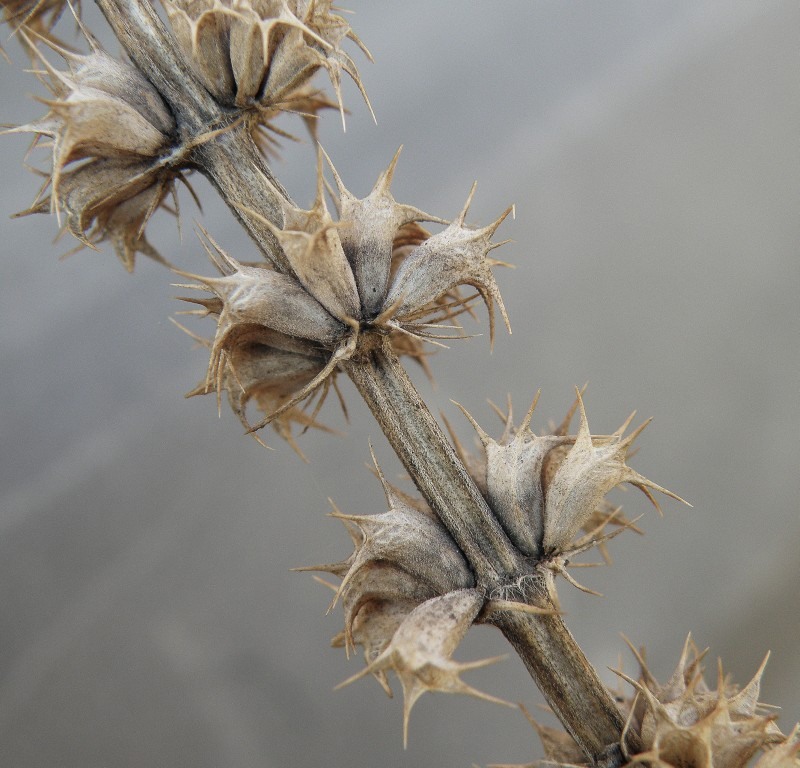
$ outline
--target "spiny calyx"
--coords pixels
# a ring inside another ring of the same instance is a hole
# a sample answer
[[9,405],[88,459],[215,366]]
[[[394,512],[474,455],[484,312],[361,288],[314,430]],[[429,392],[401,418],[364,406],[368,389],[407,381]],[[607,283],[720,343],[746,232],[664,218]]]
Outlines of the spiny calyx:
[[346,515],[336,511],[333,515],[345,525],[356,549],[345,561],[297,569],[327,572],[343,580],[338,587],[330,585],[336,592],[334,604],[341,599],[345,616],[344,631],[333,639],[333,645],[350,651],[355,645],[363,646],[366,667],[341,684],[346,685],[372,673],[388,695],[392,695],[387,673],[393,671],[401,683],[404,695],[404,743],[407,739],[409,714],[416,700],[427,690],[467,694],[498,703],[508,703],[475,690],[460,679],[460,673],[497,661],[492,659],[469,663],[457,663],[450,658],[472,624],[481,620],[482,612],[491,606],[483,592],[475,588],[473,574],[455,542],[441,523],[424,502],[407,496],[387,482],[376,463],[376,472],[383,486],[389,510],[381,514],[362,516]]
[[[273,119],[284,111],[302,115],[314,136],[317,112],[321,109],[338,106],[344,120],[341,87],[342,72],[349,74],[370,106],[355,63],[342,47],[345,38],[355,42],[371,60],[370,55],[343,17],[335,13],[331,0],[162,0],[176,37],[207,90],[225,107],[243,110],[254,138],[266,150],[273,141],[271,134],[287,135],[272,124]],[[328,73],[336,98],[334,104],[308,82],[320,68]]]
[[469,309],[474,296],[462,298],[457,290],[464,283],[478,287],[491,312],[497,288],[489,269],[496,262],[487,256],[497,245],[490,238],[508,212],[487,228],[474,230],[464,224],[471,196],[458,218],[443,231],[432,235],[419,225],[419,221],[445,222],[408,205],[395,202],[390,190],[397,154],[367,197],[359,200],[347,190],[334,170],[338,192],[339,220],[334,220],[326,206],[320,154],[316,200],[308,211],[285,203],[282,229],[250,210],[274,235],[281,249],[266,263],[251,266],[235,260],[209,239],[207,250],[222,276],[207,278],[181,272],[194,281],[190,287],[213,292],[212,299],[190,299],[204,308],[196,313],[214,315],[218,322],[206,383],[206,392],[235,386],[237,371],[251,351],[261,352],[252,346],[261,331],[271,339],[287,339],[276,344],[279,349],[323,361],[312,378],[304,381],[287,401],[252,428],[258,429],[304,400],[334,376],[339,366],[379,346],[389,344],[395,354],[408,354],[425,366],[424,343],[442,346],[441,340],[462,337],[461,327],[453,324],[458,315]]
[[[702,661],[707,652],[698,649],[689,634],[686,640],[678,663],[670,679],[664,684],[659,683],[649,670],[641,652],[630,646],[640,666],[639,679],[634,679],[617,670],[613,670],[634,688],[633,696],[613,692],[626,717],[626,726],[619,743],[625,766],[650,766],[654,768],[745,768],[758,753],[762,753],[753,768],[798,768],[797,754],[800,750],[800,725],[784,738],[774,721],[776,716],[768,705],[759,702],[761,680],[769,654],[748,684],[741,689],[725,675],[719,661],[717,686],[713,688],[706,683]],[[526,714],[540,737],[546,759],[528,765],[505,768],[542,768],[546,765],[567,766],[589,766],[576,743],[564,732],[538,724]],[[641,750],[630,751],[627,736],[636,733],[642,745]]]
[[[624,437],[632,416],[612,435],[591,435],[580,391],[575,406],[580,412],[580,425],[577,435],[567,434],[570,417],[552,434],[535,435],[529,427],[538,396],[520,425],[514,428],[509,411],[504,433],[499,440],[492,439],[462,407],[462,410],[475,428],[483,448],[483,457],[465,462],[487,499],[489,505],[509,537],[522,553],[570,579],[565,569],[569,558],[593,546],[600,546],[623,528],[633,525],[603,498],[613,488],[623,483],[629,483],[641,489],[658,508],[650,491],[655,490],[682,501],[678,496],[646,479],[625,463],[628,450],[647,422]],[[609,523],[622,527],[612,534],[600,535]]]
[[[34,147],[45,137],[52,154],[51,171],[34,204],[21,214],[52,212],[66,219],[64,227],[84,245],[94,248],[102,241],[110,241],[124,266],[132,272],[136,253],[142,253],[159,261],[164,261],[146,239],[144,229],[149,219],[170,193],[177,202],[174,190],[176,180],[182,180],[183,165],[173,116],[157,91],[135,67],[108,55],[87,31],[83,30],[91,53],[79,54],[62,47],[50,39],[41,38],[68,63],[68,71],[59,71],[36,51],[45,69],[39,76],[53,96],[42,100],[50,109],[42,119],[11,129],[7,133],[34,133]],[[23,28],[20,34],[35,48]]]
[[[761,680],[769,653],[749,683],[740,689],[723,673],[722,662],[718,661],[718,676],[716,688],[710,687],[704,679],[702,661],[705,651],[699,652],[689,635],[673,675],[666,684],[660,685],[649,671],[641,655],[636,653],[641,668],[638,681],[618,673],[633,686],[637,694],[630,706],[627,727],[639,732],[645,749],[630,757],[630,761],[663,767],[692,765],[698,768],[743,768],[761,750],[787,741],[774,723],[775,717],[759,700]],[[767,753],[763,759],[768,766]]]

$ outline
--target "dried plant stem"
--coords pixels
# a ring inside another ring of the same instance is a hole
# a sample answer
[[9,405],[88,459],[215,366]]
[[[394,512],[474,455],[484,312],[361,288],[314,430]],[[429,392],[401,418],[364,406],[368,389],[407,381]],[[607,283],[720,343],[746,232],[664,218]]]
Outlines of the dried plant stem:
[[219,117],[219,109],[215,101],[198,80],[174,38],[165,28],[149,0],[95,0],[129,57],[165,99],[179,120],[196,130],[215,122]]
[[388,348],[376,348],[368,355],[346,363],[346,370],[377,420],[381,428],[427,502],[440,518],[472,566],[480,586],[492,590],[525,567],[524,560],[510,542],[425,404],[408,378],[403,368]]
[[[597,765],[619,765],[625,763],[619,745],[624,724],[622,716],[607,690],[559,615],[536,615],[505,611],[494,615],[490,622],[500,629],[520,657],[550,706],[576,742]],[[543,580],[526,583],[526,592],[537,594],[536,605],[554,605]],[[636,734],[628,733],[626,743],[631,752],[635,753],[641,749]]]
[[272,174],[245,126],[238,125],[196,148],[193,157],[200,170],[207,176],[261,251],[280,272],[290,272],[288,262],[274,235],[264,220],[282,228],[284,223],[282,201],[291,202],[288,194]]
[[[515,597],[531,604],[555,610],[555,603],[545,577],[517,552],[500,527],[483,498],[402,367],[390,350],[384,347],[373,350],[369,355],[347,363],[346,370],[374,415],[395,451],[423,495],[447,528],[467,558],[475,574],[478,585],[490,594],[515,589]],[[597,763],[614,764],[614,747],[620,740],[625,720],[559,615],[532,615],[514,611],[499,611],[490,619],[503,633],[518,653],[554,711],[578,744]]]

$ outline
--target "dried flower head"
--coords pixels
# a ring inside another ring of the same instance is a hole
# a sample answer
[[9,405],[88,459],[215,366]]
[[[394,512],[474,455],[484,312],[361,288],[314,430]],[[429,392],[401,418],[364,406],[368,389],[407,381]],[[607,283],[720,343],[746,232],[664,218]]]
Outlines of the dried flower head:
[[[462,299],[457,292],[459,284],[477,285],[491,311],[497,289],[488,267],[495,263],[487,254],[498,245],[489,239],[506,215],[489,227],[473,230],[464,224],[469,201],[457,219],[441,233],[431,235],[419,226],[419,220],[446,223],[411,206],[397,203],[389,190],[397,159],[397,154],[367,197],[360,200],[347,191],[336,172],[339,219],[334,221],[325,203],[321,164],[316,199],[308,211],[286,203],[283,229],[260,217],[281,246],[270,264],[251,266],[238,262],[210,240],[207,249],[221,276],[208,278],[181,272],[194,281],[189,287],[213,292],[212,299],[187,299],[203,306],[197,313],[215,315],[217,321],[205,391],[227,391],[233,403],[242,398],[231,394],[231,388],[268,390],[273,385],[267,380],[263,386],[239,369],[254,373],[269,347],[280,350],[291,363],[283,373],[272,367],[269,376],[293,382],[294,392],[250,430],[257,430],[294,408],[321,387],[327,387],[339,366],[379,345],[390,344],[396,354],[408,354],[425,366],[424,342],[441,346],[440,339],[460,337],[461,328],[450,323],[469,307],[473,297]],[[305,376],[296,376],[296,366],[301,366]]]
[[[357,68],[342,46],[345,39],[353,40],[369,56],[368,52],[343,17],[334,13],[331,0],[164,0],[164,6],[177,39],[186,52],[205,87],[222,105],[243,110],[254,137],[263,149],[267,149],[272,141],[270,133],[288,135],[274,126],[273,121],[282,111],[303,115],[313,136],[317,113],[320,109],[338,106],[344,119],[341,91],[342,72],[347,73],[356,84],[369,105]],[[308,82],[322,68],[328,73],[337,101],[333,103]]]
[[361,671],[343,682],[339,687],[347,685],[370,673],[393,671],[401,683],[404,695],[403,731],[405,746],[408,740],[408,725],[411,709],[420,696],[427,691],[465,694],[488,701],[514,707],[510,703],[480,691],[463,682],[460,677],[463,672],[497,663],[502,657],[485,659],[475,662],[461,663],[453,661],[451,657],[469,629],[484,604],[484,597],[477,589],[461,589],[426,601],[405,616],[380,654]]
[[52,154],[52,169],[35,203],[21,214],[52,212],[65,219],[64,227],[84,245],[92,247],[103,241],[111,241],[119,259],[129,271],[133,269],[136,252],[161,260],[144,235],[145,224],[174,188],[175,180],[181,178],[180,164],[173,147],[174,119],[159,94],[136,68],[107,54],[92,36],[86,33],[91,50],[90,54],[77,54],[48,40],[48,45],[63,57],[70,69],[61,72],[40,55],[45,70],[40,77],[53,96],[42,100],[50,111],[40,120],[12,129],[8,133],[34,133],[34,147],[45,137]]
[[[639,679],[634,679],[617,670],[617,674],[634,687],[634,696],[615,695],[627,719],[621,743],[625,764],[631,766],[646,765],[655,768],[744,768],[758,752],[764,751],[755,768],[798,768],[797,754],[800,749],[800,726],[796,726],[788,737],[784,737],[774,723],[776,717],[769,706],[759,702],[760,684],[769,653],[749,683],[741,689],[729,680],[718,662],[718,681],[714,689],[705,682],[702,661],[707,651],[699,651],[689,634],[675,670],[667,683],[660,684],[649,670],[641,652],[629,644],[640,666]],[[587,766],[591,764],[568,734],[539,724],[525,712],[540,738],[547,759],[532,763],[523,768],[542,768],[546,765]],[[632,754],[626,743],[629,733],[637,734],[642,744],[642,750]]]
[[[386,498],[388,510],[377,515],[355,516],[335,511],[332,516],[342,521],[352,538],[355,548],[349,559],[338,563],[314,566],[301,569],[327,572],[341,578],[333,605],[341,598],[345,608],[345,636],[347,649],[361,643],[356,636],[356,625],[358,621],[361,634],[366,630],[365,618],[357,618],[364,605],[379,602],[394,614],[398,605],[412,608],[431,597],[474,586],[474,577],[463,555],[443,525],[424,502],[407,496],[387,482],[373,455],[373,461]],[[374,628],[368,630],[374,644]],[[373,619],[380,613],[373,606]],[[388,634],[382,639],[387,643],[392,635]]]
[[760,749],[786,741],[774,723],[775,717],[759,700],[761,679],[769,654],[749,683],[741,690],[726,677],[719,662],[716,688],[709,687],[704,678],[702,660],[706,652],[700,652],[689,635],[675,670],[669,681],[661,686],[649,671],[640,653],[635,653],[640,665],[639,681],[620,675],[635,687],[639,699],[631,709],[628,726],[639,731],[644,747],[643,751],[630,757],[633,761],[659,766],[696,766],[700,768],[743,768]]
[[[565,576],[570,582],[583,589],[566,571],[566,565],[572,557],[593,547],[604,547],[605,542],[627,528],[636,528],[622,514],[620,509],[607,501],[604,496],[617,485],[629,483],[642,490],[658,509],[657,503],[650,491],[655,490],[681,501],[675,494],[651,482],[627,466],[625,461],[628,450],[649,421],[624,437],[633,415],[612,435],[591,435],[580,392],[566,420],[550,434],[535,435],[529,427],[538,399],[538,394],[519,427],[513,425],[509,408],[503,435],[497,441],[487,434],[463,407],[459,406],[476,429],[484,454],[478,458],[467,458],[466,464],[510,539],[524,554],[539,561],[543,566]],[[580,411],[580,425],[577,435],[566,434],[575,409]],[[618,526],[612,533],[602,533],[608,525]],[[456,441],[457,448],[462,456],[467,456],[462,446]]]

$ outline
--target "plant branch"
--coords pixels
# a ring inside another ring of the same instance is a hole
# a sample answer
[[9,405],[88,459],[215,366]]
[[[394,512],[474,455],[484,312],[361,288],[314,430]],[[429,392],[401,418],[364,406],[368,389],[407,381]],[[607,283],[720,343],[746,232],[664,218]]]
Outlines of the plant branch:
[[498,611],[488,620],[500,629],[522,659],[531,675],[558,717],[575,740],[595,763],[610,765],[624,726],[622,715],[556,610],[556,605],[549,577],[544,575],[511,544],[477,488],[393,353],[385,346],[343,365],[370,408],[390,443],[422,494],[456,541],[475,572],[478,585],[489,594],[515,588],[527,604],[554,610],[553,615],[533,615],[516,611]]
[[355,384],[393,448],[425,499],[447,528],[473,568],[479,586],[491,590],[524,567],[524,562],[490,511],[487,504],[400,364],[386,345],[343,365]]
[[[533,615],[515,611],[502,611],[493,615],[489,621],[500,629],[518,654],[554,712],[575,741],[596,764],[613,765],[624,726],[624,718],[559,614]],[[525,582],[526,601],[541,607],[556,608],[551,576],[539,574]],[[635,732],[627,734],[627,746],[633,752],[639,751],[641,746]]]
[[[472,567],[478,585],[487,596],[514,589],[530,604],[555,610],[556,603],[548,577],[514,547],[390,348],[387,339],[374,334],[375,342],[351,360],[342,363],[426,501],[448,530]],[[291,273],[290,266],[267,222],[283,227],[283,205],[290,198],[269,169],[250,135],[247,117],[219,105],[200,83],[176,41],[167,31],[147,0],[96,0],[131,58],[164,98],[176,118],[179,144],[175,152],[206,175],[265,255],[282,272]],[[612,765],[624,724],[622,716],[558,614],[539,616],[508,610],[495,612],[488,620],[499,628],[511,643],[564,726],[595,763]]]

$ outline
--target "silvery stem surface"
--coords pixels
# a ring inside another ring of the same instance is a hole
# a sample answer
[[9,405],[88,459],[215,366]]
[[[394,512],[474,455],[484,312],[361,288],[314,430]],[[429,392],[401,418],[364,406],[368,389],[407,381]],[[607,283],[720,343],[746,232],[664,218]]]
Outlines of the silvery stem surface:
[[387,348],[376,348],[371,353],[346,364],[345,368],[372,412],[398,456],[427,502],[446,526],[472,566],[480,586],[490,590],[503,583],[507,577],[524,567],[524,562],[490,511],[486,502],[398,361]]

